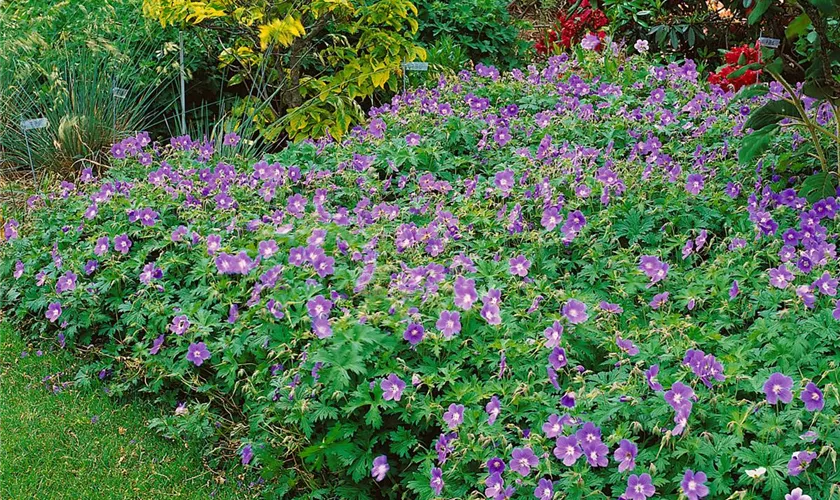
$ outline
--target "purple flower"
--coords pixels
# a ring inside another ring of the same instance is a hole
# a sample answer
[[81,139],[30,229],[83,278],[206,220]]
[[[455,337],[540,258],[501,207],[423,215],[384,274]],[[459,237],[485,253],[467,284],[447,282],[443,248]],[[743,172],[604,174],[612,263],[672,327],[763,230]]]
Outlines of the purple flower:
[[500,473],[491,473],[484,482],[486,487],[484,493],[486,498],[491,499],[504,498],[504,481]]
[[14,270],[13,276],[16,280],[21,278],[24,273],[25,269],[24,263],[22,261],[18,260],[16,263],[15,268],[15,272]]
[[450,339],[461,331],[460,314],[458,311],[453,312],[445,310],[440,313],[439,318],[436,323],[436,328],[441,331],[445,339]]
[[689,414],[693,405],[692,401],[695,397],[695,394],[692,388],[678,381],[673,384],[670,390],[666,391],[664,395],[664,398],[675,411],[680,414]]
[[740,290],[739,289],[738,282],[739,281],[735,280],[732,285],[729,291],[729,295],[730,299],[735,299],[738,295]]
[[698,500],[709,495],[709,488],[704,484],[707,479],[706,473],[699,471],[695,473],[691,469],[687,469],[680,484],[683,493],[687,498],[689,500]]
[[523,277],[527,276],[531,263],[524,255],[520,255],[509,260],[510,271],[512,275]]
[[242,465],[247,465],[250,463],[254,456],[252,448],[250,444],[246,444],[240,452],[241,456],[241,461]]
[[811,461],[818,456],[813,452],[803,451],[793,452],[792,457],[788,463],[788,472],[790,476],[797,476],[807,469]]
[[485,303],[482,308],[480,312],[481,316],[491,325],[497,325],[501,324],[500,308],[493,303]]
[[138,219],[143,226],[149,227],[154,226],[159,216],[159,213],[147,207],[148,208],[144,208],[137,212]]
[[628,478],[627,487],[623,495],[626,500],[645,500],[649,497],[653,496],[655,492],[655,488],[652,483],[652,477],[646,473],[639,476],[633,474]]
[[824,407],[824,397],[822,392],[814,382],[808,382],[801,393],[800,398],[804,403],[807,411],[821,411]]
[[442,470],[438,467],[431,468],[430,486],[435,493],[435,495],[440,495],[444,486],[444,482],[442,476]]
[[506,466],[503,460],[499,457],[495,457],[488,460],[487,465],[488,470],[490,474],[500,474],[505,471]]
[[561,436],[556,439],[556,445],[553,451],[556,458],[563,461],[564,465],[569,466],[574,465],[578,458],[582,456],[582,451],[578,443],[578,438],[574,435],[569,436]]
[[512,457],[510,461],[510,468],[524,477],[529,475],[531,468],[535,467],[539,464],[539,460],[531,448],[515,448],[512,452]]
[[152,348],[150,350],[150,354],[152,355],[156,355],[160,350],[163,344],[165,339],[165,335],[161,333],[153,342]]
[[390,468],[387,459],[387,455],[380,455],[374,459],[372,468],[371,475],[377,482],[381,482],[385,477]]
[[669,297],[670,293],[668,292],[664,292],[655,295],[649,304],[651,308],[655,310],[660,308],[664,304],[666,303]]
[[705,354],[702,350],[689,349],[683,359],[683,364],[688,365],[696,376],[698,376],[705,385],[710,388],[712,387],[711,380],[724,381],[723,368],[722,364],[711,354]]
[[403,336],[412,346],[416,346],[420,342],[423,340],[425,333],[424,327],[420,324],[416,323],[410,323],[406,329]]
[[827,271],[822,274],[820,278],[813,282],[812,286],[821,293],[828,296],[836,296],[837,292],[838,280],[831,278],[830,274]]
[[456,404],[452,403],[442,417],[450,429],[454,429],[458,427],[463,421],[463,417],[465,408],[464,405]]
[[207,251],[208,255],[214,255],[216,251],[220,250],[221,242],[221,236],[213,234],[207,236]]
[[98,261],[92,259],[87,261],[84,268],[85,274],[89,276],[90,275],[98,268]]
[[534,492],[535,497],[540,500],[551,500],[553,496],[553,484],[551,480],[543,478],[539,480],[538,486],[536,488]]
[[574,408],[576,404],[576,396],[574,392],[566,392],[561,398],[560,403],[565,407],[570,408]]
[[500,413],[501,409],[500,401],[498,397],[494,395],[485,407],[486,412],[488,415],[488,425],[493,425]]
[[619,314],[623,313],[623,309],[620,305],[603,301],[601,301],[598,306],[602,311],[613,314]]
[[635,469],[635,461],[638,451],[637,446],[633,443],[626,439],[622,439],[619,444],[619,446],[614,453],[614,460],[619,463],[618,472],[623,472]]
[[618,336],[616,339],[616,343],[619,348],[628,355],[633,356],[640,352],[638,347],[631,341]]
[[662,261],[657,257],[652,255],[642,255],[640,259],[639,269],[645,273],[651,279],[650,286],[660,281],[666,277],[669,270],[669,264]]
[[96,240],[96,244],[93,248],[93,252],[97,257],[101,257],[103,255],[108,252],[108,248],[110,247],[110,241],[107,236],[104,236]]
[[162,270],[156,267],[155,263],[147,263],[144,267],[138,279],[144,284],[149,285],[152,279],[159,279],[163,277],[163,273]]
[[312,320],[312,328],[316,335],[320,339],[324,339],[332,336],[333,333],[328,318],[316,318]]
[[46,314],[46,318],[51,322],[54,322],[61,316],[62,312],[61,304],[57,302],[49,303]]
[[128,253],[132,245],[131,241],[125,233],[114,238],[114,249],[119,252],[124,254]]
[[170,331],[178,335],[182,335],[186,332],[190,325],[190,323],[186,315],[180,315],[173,318],[172,322],[169,327]]
[[609,451],[608,447],[599,440],[588,445],[581,442],[581,445],[583,452],[586,457],[587,461],[591,467],[606,467],[608,464],[608,455]]
[[327,256],[322,254],[313,262],[313,266],[320,277],[323,278],[334,273],[335,258]]
[[812,498],[808,495],[803,494],[802,488],[794,488],[790,494],[785,494],[785,500],[812,500]]
[[564,425],[571,422],[571,418],[567,415],[561,417],[556,414],[552,414],[542,426],[542,430],[547,438],[556,438],[562,431]]
[[702,174],[690,174],[687,178],[685,188],[687,192],[693,195],[698,195],[704,186],[704,180]]
[[548,348],[553,348],[558,346],[563,332],[563,328],[562,324],[558,321],[554,321],[551,327],[546,328],[543,333],[546,339],[546,344],[544,345]]
[[663,389],[662,386],[657,379],[657,377],[659,374],[659,365],[653,365],[645,371],[645,378],[647,379],[648,385],[653,391],[660,391]]
[[3,226],[3,232],[5,236],[6,241],[10,241],[18,238],[19,236],[18,232],[19,222],[14,219],[9,219]]
[[76,287],[77,275],[71,271],[67,271],[60,277],[58,279],[56,283],[56,293],[60,294],[67,291],[73,291]]
[[598,36],[592,33],[588,33],[581,41],[581,47],[585,49],[591,51],[597,49],[601,42]]
[[328,317],[333,306],[333,302],[325,298],[321,295],[317,295],[307,302],[307,309],[309,314],[312,319],[324,318]]
[[502,191],[503,197],[507,197],[511,192],[514,186],[514,172],[510,169],[502,171],[496,173],[494,179],[494,183],[497,188]]
[[581,429],[578,430],[575,435],[581,446],[586,447],[601,441],[601,430],[591,422],[585,422]]
[[588,315],[586,311],[587,307],[584,303],[574,299],[571,299],[564,304],[562,308],[562,313],[571,324],[579,324],[584,322],[588,319]]
[[790,282],[794,280],[794,275],[790,272],[784,263],[777,268],[771,269],[768,272],[770,279],[770,284],[777,288],[782,289],[786,288]]
[[239,142],[241,138],[238,134],[234,132],[230,132],[223,136],[223,146],[232,146],[230,147],[236,146]]
[[467,279],[462,276],[458,276],[454,284],[455,300],[455,305],[464,310],[469,310],[478,299],[478,295],[475,286],[475,281],[471,279]]
[[192,362],[197,366],[201,366],[205,360],[210,359],[211,355],[205,343],[203,341],[198,343],[191,343],[188,350],[187,359]]
[[380,386],[383,392],[383,399],[386,401],[394,400],[395,401],[400,401],[403,392],[407,384],[401,380],[397,375],[392,373],[381,381]]
[[267,259],[276,254],[279,250],[278,246],[275,240],[269,240],[265,241],[261,241],[258,246],[259,253],[263,258]]
[[793,384],[793,379],[778,372],[773,372],[765,383],[763,388],[768,404],[775,405],[781,400],[784,403],[790,403],[793,397],[791,389]]
[[565,350],[563,348],[555,347],[552,351],[549,356],[549,361],[554,369],[558,370],[566,366],[567,362]]
[[510,131],[507,127],[500,127],[496,129],[493,137],[495,142],[500,146],[504,146],[511,140],[511,136]]

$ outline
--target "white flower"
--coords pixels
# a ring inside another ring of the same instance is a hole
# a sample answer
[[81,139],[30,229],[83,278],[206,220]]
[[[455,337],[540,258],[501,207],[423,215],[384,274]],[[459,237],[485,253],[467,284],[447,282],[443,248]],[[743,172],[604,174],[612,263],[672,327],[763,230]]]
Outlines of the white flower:
[[642,54],[646,53],[649,49],[649,44],[647,40],[644,40],[640,39],[635,42],[634,46],[635,50],[641,54]]
[[764,467],[758,467],[758,468],[751,470],[746,470],[746,474],[750,477],[756,479],[754,478],[758,478],[762,476],[766,473],[766,468]]

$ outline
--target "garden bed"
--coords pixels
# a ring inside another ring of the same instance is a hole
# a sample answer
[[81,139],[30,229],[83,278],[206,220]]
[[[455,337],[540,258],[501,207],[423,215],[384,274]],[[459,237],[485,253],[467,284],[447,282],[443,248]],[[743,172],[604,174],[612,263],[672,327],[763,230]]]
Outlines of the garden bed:
[[131,391],[155,392],[179,410],[153,424],[167,434],[222,437],[235,443],[242,463],[268,477],[275,494],[373,498],[465,498],[478,492],[492,498],[594,498],[699,497],[783,498],[796,487],[821,499],[834,487],[838,397],[836,274],[837,205],[833,197],[810,205],[772,171],[776,148],[756,165],[739,166],[736,157],[744,121],[762,98],[742,98],[701,84],[692,62],[655,68],[642,57],[588,53],[580,61],[556,56],[545,65],[503,75],[485,66],[393,100],[342,143],[306,141],[259,161],[227,154],[236,135],[217,145],[183,136],[158,145],[142,134],[122,141],[112,151],[117,166],[101,180],[85,172],[76,184],[64,183],[46,199],[32,198],[26,218],[6,224],[0,287],[0,303],[14,321],[39,338],[61,347],[96,345],[101,355],[76,377],[120,394]]

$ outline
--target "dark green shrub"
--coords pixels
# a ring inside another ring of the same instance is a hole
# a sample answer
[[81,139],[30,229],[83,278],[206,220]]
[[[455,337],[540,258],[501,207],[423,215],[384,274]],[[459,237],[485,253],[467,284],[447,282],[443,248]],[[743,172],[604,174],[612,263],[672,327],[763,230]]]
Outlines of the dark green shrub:
[[[520,30],[525,27],[526,23],[513,18],[507,9],[509,3],[505,0],[467,0],[461,1],[419,0],[415,2],[418,9],[418,39],[427,47],[435,47],[443,37],[448,36],[465,51],[467,58],[477,63],[491,64],[506,69],[521,66],[527,60],[530,50],[530,44],[519,38]],[[455,63],[461,63],[456,58]]]

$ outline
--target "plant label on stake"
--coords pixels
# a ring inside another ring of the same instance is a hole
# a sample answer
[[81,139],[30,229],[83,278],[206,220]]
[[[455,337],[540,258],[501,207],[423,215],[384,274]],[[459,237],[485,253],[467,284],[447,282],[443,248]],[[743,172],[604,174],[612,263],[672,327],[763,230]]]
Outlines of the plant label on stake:
[[405,95],[406,89],[407,72],[412,71],[428,71],[428,66],[429,66],[427,62],[406,62],[402,64],[403,72],[403,92]]
[[20,127],[24,132],[28,130],[39,129],[47,127],[49,123],[47,118],[39,118],[35,119],[23,120],[20,123]]
[[37,188],[38,184],[38,181],[33,162],[31,152],[31,148],[29,143],[27,131],[45,128],[49,125],[48,118],[42,118],[23,120],[20,123],[20,127],[24,134],[30,166],[34,181]]
[[774,49],[779,47],[780,43],[780,39],[760,36],[758,41],[761,46]]

